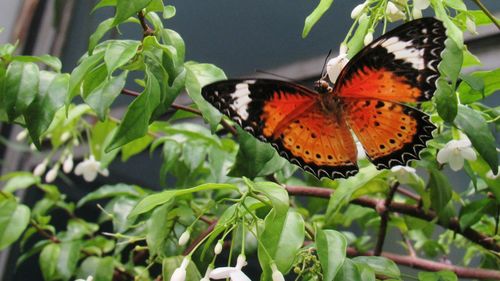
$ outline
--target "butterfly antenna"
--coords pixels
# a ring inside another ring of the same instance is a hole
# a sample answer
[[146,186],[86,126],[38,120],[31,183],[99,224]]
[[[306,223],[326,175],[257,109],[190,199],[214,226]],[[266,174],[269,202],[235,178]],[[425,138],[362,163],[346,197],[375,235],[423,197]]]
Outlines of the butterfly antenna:
[[323,68],[322,66],[321,79],[327,78],[326,77],[326,73],[327,75],[326,69],[326,65],[328,61],[328,59],[330,56],[332,52],[332,49],[330,49],[324,61]]
[[283,76],[275,73],[264,71],[265,70],[256,69],[255,71],[258,73],[266,74],[269,75],[284,79],[285,80],[292,82],[298,83],[298,81],[293,79],[289,77]]

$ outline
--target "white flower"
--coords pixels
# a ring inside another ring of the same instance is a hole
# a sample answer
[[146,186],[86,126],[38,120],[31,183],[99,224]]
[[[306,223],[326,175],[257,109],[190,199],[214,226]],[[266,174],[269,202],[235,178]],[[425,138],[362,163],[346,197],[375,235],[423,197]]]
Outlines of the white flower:
[[186,231],[182,233],[178,241],[179,246],[183,246],[184,245],[189,241],[190,236],[190,232],[191,231],[187,230]]
[[469,32],[475,34],[477,34],[476,27],[476,25],[474,21],[468,17],[466,17],[466,27]]
[[217,255],[221,253],[222,251],[223,246],[221,241],[218,241],[218,242],[214,248],[214,252],[216,256]]
[[246,264],[246,259],[244,255],[240,254],[237,259],[237,263],[235,267],[222,267],[213,269],[208,276],[212,279],[224,279],[229,278],[233,281],[251,281],[241,270],[247,263]]
[[[489,170],[486,174],[486,176],[488,179],[495,180],[499,178],[500,176],[500,172],[496,172],[498,173],[495,175],[494,175],[492,170]],[[499,169],[500,171],[500,167],[499,165]]]
[[78,279],[74,281],[93,281],[93,276],[88,276],[86,280],[84,279]]
[[59,165],[57,164],[49,170],[45,176],[45,180],[48,184],[49,183],[53,182],[56,178],[59,170]]
[[72,171],[74,164],[73,159],[73,155],[71,154],[69,154],[66,158],[63,163],[63,169],[64,173],[70,173]]
[[351,18],[354,19],[358,18],[362,13],[365,9],[368,4],[368,1],[366,1],[363,3],[358,5],[352,10],[351,14]]
[[23,141],[28,135],[28,131],[25,129],[21,130],[16,136],[16,140],[19,141]]
[[339,49],[339,55],[336,57],[329,60],[326,66],[327,72],[328,75],[331,82],[334,83],[336,82],[338,76],[349,60],[347,57],[347,47],[345,44],[341,44],[340,48]]
[[405,18],[405,14],[392,2],[388,2],[387,4],[386,11],[386,15],[390,22],[396,21]]
[[40,176],[45,173],[48,163],[48,159],[46,158],[34,168],[33,173],[36,176]]
[[464,163],[464,159],[471,160],[476,160],[477,157],[475,151],[471,147],[471,143],[469,139],[465,138],[460,140],[452,140],[447,143],[444,148],[439,151],[437,155],[437,160],[440,164],[449,163],[450,167],[453,171],[457,171],[463,168]]
[[396,177],[399,182],[403,184],[410,183],[414,177],[416,172],[416,170],[415,169],[411,167],[398,165],[391,168],[391,170]]
[[71,136],[72,135],[68,132],[65,132],[61,135],[60,140],[62,142],[66,142]]
[[182,262],[179,268],[176,268],[170,279],[170,281],[184,281],[186,278],[186,269],[189,263],[189,259],[190,258],[186,257],[182,260]]
[[422,18],[423,14],[422,16],[422,10],[421,10],[417,8],[413,7],[412,12],[413,18],[416,19]]
[[272,265],[271,263],[272,275],[272,280],[275,281],[285,281],[283,274],[278,270],[277,266],[273,263]]
[[364,40],[364,45],[366,46],[370,44],[373,40],[373,31],[370,31],[365,35]]
[[75,169],[75,175],[83,175],[83,177],[85,181],[90,182],[94,181],[97,176],[98,173],[104,176],[108,176],[110,174],[109,173],[108,169],[103,169],[100,162],[96,161],[93,155],[90,155],[89,159],[85,160],[77,165]]
[[419,10],[423,10],[429,7],[430,3],[430,0],[413,0],[413,7],[419,9]]

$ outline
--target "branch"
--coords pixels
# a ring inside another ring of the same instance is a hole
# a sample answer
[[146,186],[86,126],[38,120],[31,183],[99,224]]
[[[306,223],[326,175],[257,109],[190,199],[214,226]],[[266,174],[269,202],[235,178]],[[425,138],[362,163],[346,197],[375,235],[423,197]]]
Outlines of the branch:
[[[172,102],[171,107],[177,110],[181,110],[192,113],[197,115],[202,116],[202,114],[199,110],[186,106],[173,103]],[[238,135],[236,128],[232,126],[223,119],[221,119],[220,123],[224,128],[225,129],[233,135],[236,136]],[[123,94],[131,96],[136,97],[140,95],[140,93],[127,89],[123,88],[122,91]]]
[[378,256],[381,254],[386,235],[389,218],[389,209],[395,194],[399,186],[399,182],[395,182],[391,187],[384,203],[379,202],[379,205],[376,206],[376,211],[379,212],[381,218],[376,247],[375,245],[374,256]]
[[[500,252],[500,246],[495,242],[494,238],[488,236],[484,234],[480,233],[469,227],[463,230],[460,227],[458,218],[454,217],[447,222],[442,222],[437,219],[438,217],[436,213],[432,210],[426,211],[414,205],[408,205],[403,203],[393,202],[389,205],[389,210],[392,212],[408,215],[425,220],[430,222],[436,220],[436,223],[443,227],[462,235],[469,240],[480,245],[485,248],[492,251]],[[306,196],[310,196],[324,198],[329,198],[333,194],[334,190],[325,188],[315,187],[293,186],[285,186],[286,189],[290,195]],[[375,209],[381,200],[364,197],[360,197],[351,201],[351,203],[362,206]]]
[[[449,270],[454,272],[460,278],[485,279],[500,280],[500,271],[494,270],[485,269],[477,268],[469,268],[456,266],[444,263],[437,262],[423,259],[422,258],[407,256],[400,255],[388,252],[382,252],[381,256],[385,257],[393,261],[397,264],[428,271],[434,271]],[[349,247],[347,250],[347,255],[352,257],[355,256],[372,256],[375,254],[371,251],[363,253],[358,252],[355,248]]]
[[[209,225],[206,230],[196,237],[196,239],[184,250],[183,255],[185,256],[191,253],[197,246],[199,244],[209,235],[213,232],[214,229],[218,222],[217,220],[213,220]],[[209,222],[204,220],[203,220],[205,222]]]
[[138,16],[139,20],[144,32],[143,33],[143,37],[145,37],[150,36],[154,34],[154,30],[147,24],[147,21],[146,21],[144,12],[141,10],[138,14]]
[[473,0],[478,7],[489,17],[499,30],[500,30],[500,24],[495,17],[480,1],[481,0]]

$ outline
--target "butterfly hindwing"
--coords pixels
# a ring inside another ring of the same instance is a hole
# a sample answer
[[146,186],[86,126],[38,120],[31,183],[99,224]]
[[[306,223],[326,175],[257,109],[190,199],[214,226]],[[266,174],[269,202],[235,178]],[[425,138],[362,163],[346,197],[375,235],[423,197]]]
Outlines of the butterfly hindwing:
[[335,85],[334,91],[341,97],[358,98],[372,98],[397,102],[417,102],[430,100],[436,89],[435,81],[439,76],[438,65],[441,60],[440,56],[445,46],[444,42],[446,38],[445,29],[440,21],[433,18],[422,18],[404,24],[385,34],[367,46],[352,58],[340,74]]
[[347,177],[357,173],[356,157],[357,153],[353,139],[345,121],[338,121],[330,115],[325,115],[318,103],[319,94],[299,85],[284,81],[265,79],[235,79],[213,83],[204,87],[202,93],[203,97],[218,109],[236,122],[244,129],[262,141],[271,143],[281,156],[285,157],[291,162],[314,174],[319,178],[324,176],[332,178]]
[[399,165],[407,165],[410,160],[417,159],[420,151],[426,147],[426,142],[432,138],[432,131],[436,128],[429,120],[429,116],[416,109],[397,103],[372,99],[346,99],[345,104],[345,109],[347,121],[350,127],[357,136],[370,160],[375,164],[378,169],[387,169]]

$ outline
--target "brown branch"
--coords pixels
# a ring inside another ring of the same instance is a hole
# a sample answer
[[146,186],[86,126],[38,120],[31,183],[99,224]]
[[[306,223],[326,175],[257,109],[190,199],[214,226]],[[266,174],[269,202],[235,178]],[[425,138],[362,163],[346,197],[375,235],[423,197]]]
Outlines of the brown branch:
[[189,254],[195,249],[197,245],[203,241],[207,236],[211,234],[217,224],[218,221],[217,220],[213,220],[209,225],[206,230],[196,237],[196,239],[184,250],[183,255],[185,256]]
[[395,194],[399,186],[399,182],[395,182],[390,188],[389,192],[383,204],[379,203],[376,207],[377,212],[379,212],[381,218],[378,235],[377,242],[374,251],[374,255],[378,257],[381,253],[387,232],[387,228],[389,219],[389,213],[390,209],[389,209]]
[[[460,278],[483,279],[487,279],[500,280],[500,271],[487,269],[475,268],[469,268],[456,266],[444,263],[437,262],[415,257],[400,255],[388,252],[382,252],[381,256],[385,257],[393,261],[397,264],[419,269],[429,271],[435,271],[448,270],[452,271]],[[369,252],[361,253],[355,249],[350,246],[347,250],[347,255],[352,257],[355,256],[372,256],[375,254],[369,250]]]
[[[202,114],[199,110],[186,106],[174,103],[173,104],[172,102],[171,107],[177,110],[181,110],[192,113],[197,115],[202,116]],[[232,126],[223,119],[221,119],[220,123],[223,127],[225,129],[233,135],[236,136],[238,135],[236,128]],[[140,93],[125,88],[121,90],[123,94],[136,97],[140,95]]]
[[150,36],[154,34],[154,30],[147,24],[147,21],[146,21],[144,12],[142,10],[138,13],[138,17],[141,25],[143,29],[143,37],[145,37]]
[[54,243],[60,243],[61,241],[54,235],[49,233],[40,227],[36,222],[32,221],[30,223],[37,231],[40,235],[48,239]]
[[419,196],[408,190],[401,187],[399,187],[396,192],[405,196],[418,202],[421,200],[420,196]]
[[[493,238],[481,233],[480,233],[469,227],[463,230],[460,227],[459,222],[457,217],[453,217],[449,221],[444,223],[438,219],[436,223],[463,236],[469,240],[482,246],[487,249],[497,252],[500,252],[500,245],[497,244]],[[389,210],[392,212],[408,215],[428,221],[433,221],[438,218],[436,213],[432,210],[426,211],[414,205],[410,205],[396,202],[392,202],[389,206]],[[329,198],[335,190],[325,188],[315,187],[293,186],[285,186],[286,189],[290,195],[301,196],[309,196],[325,198]],[[370,208],[375,209],[381,200],[364,197],[351,200],[351,203]]]

